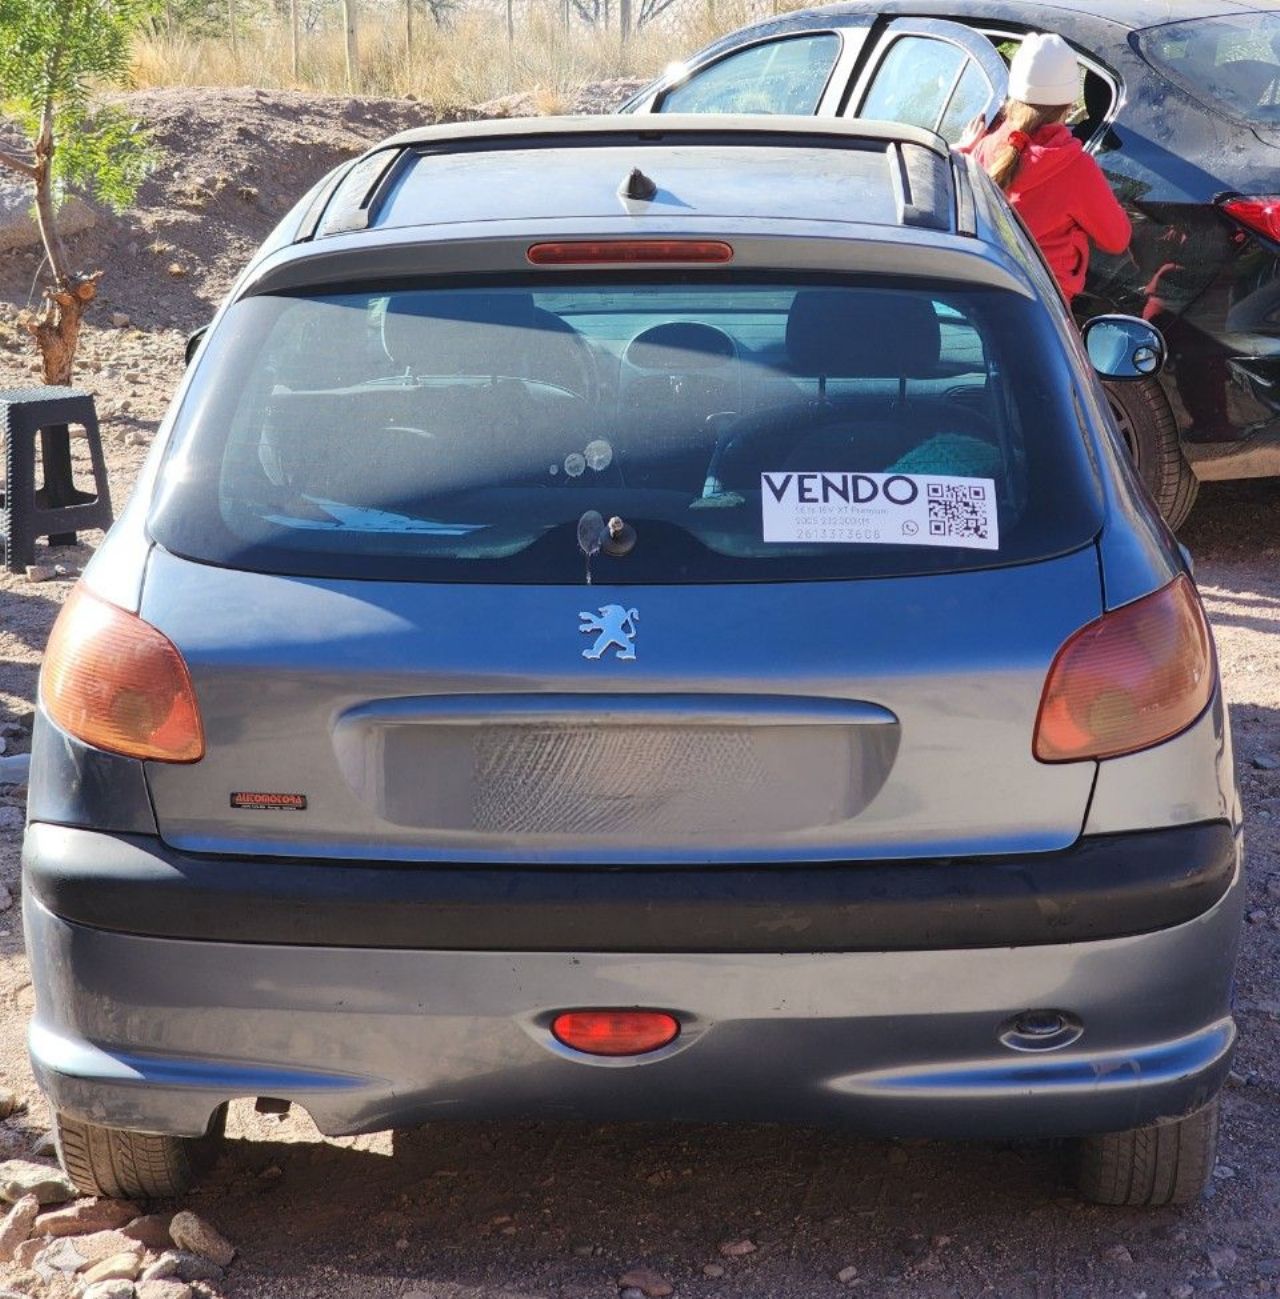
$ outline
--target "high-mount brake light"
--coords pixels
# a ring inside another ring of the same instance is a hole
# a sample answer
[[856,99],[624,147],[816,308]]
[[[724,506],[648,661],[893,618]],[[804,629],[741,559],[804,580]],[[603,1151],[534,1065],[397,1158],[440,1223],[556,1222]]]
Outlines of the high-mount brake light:
[[1254,231],[1272,240],[1280,242],[1280,195],[1240,197],[1228,200],[1222,204],[1223,209],[1235,219]]
[[679,1021],[667,1012],[631,1010],[581,1010],[562,1013],[556,1017],[551,1026],[553,1035],[561,1043],[586,1054],[616,1057],[645,1054],[670,1044],[680,1033]]
[[1036,759],[1047,763],[1112,758],[1154,746],[1186,729],[1201,715],[1212,696],[1217,677],[1212,642],[1200,600],[1190,580],[1183,574],[1162,589],[1101,617],[1072,635],[1058,651],[1046,680],[1036,724],[1033,748]]
[[532,265],[549,266],[660,264],[725,264],[733,259],[733,248],[726,242],[713,240],[658,239],[609,240],[546,242],[531,245],[527,251],[527,259]]
[[180,652],[166,636],[139,617],[96,597],[82,586],[75,587],[54,624],[40,676],[40,696],[47,713],[60,728],[93,747],[139,759],[179,763],[197,762],[204,754],[204,733],[190,674]]

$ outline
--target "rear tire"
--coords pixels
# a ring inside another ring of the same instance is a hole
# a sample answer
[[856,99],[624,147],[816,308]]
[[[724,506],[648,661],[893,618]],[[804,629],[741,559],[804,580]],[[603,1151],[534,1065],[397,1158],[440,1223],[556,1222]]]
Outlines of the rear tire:
[[91,1124],[58,1113],[55,1118],[56,1142],[60,1163],[81,1194],[124,1200],[165,1199],[182,1196],[215,1158],[225,1129],[226,1107],[222,1106],[215,1114],[206,1136],[194,1139],[141,1133]]
[[1161,513],[1172,529],[1180,527],[1190,513],[1198,492],[1199,483],[1182,453],[1176,421],[1160,383],[1153,379],[1104,384],[1115,420],[1142,480]]
[[1199,1199],[1212,1175],[1215,1161],[1220,1111],[1219,1100],[1216,1096],[1208,1105],[1177,1121],[1083,1138],[1077,1142],[1076,1182],[1082,1197],[1095,1203],[1117,1206],[1155,1207],[1191,1203]]

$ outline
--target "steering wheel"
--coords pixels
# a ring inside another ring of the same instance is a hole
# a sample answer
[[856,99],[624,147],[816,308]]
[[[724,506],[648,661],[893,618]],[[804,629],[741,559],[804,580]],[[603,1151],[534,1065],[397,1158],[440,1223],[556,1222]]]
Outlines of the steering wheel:
[[[544,380],[528,376],[532,381],[545,383],[553,387],[564,388],[592,404],[599,400],[599,377],[594,354],[583,335],[552,312],[535,308],[535,314],[546,322],[542,331],[550,338],[561,339],[571,344],[569,349],[560,349],[555,355],[572,357],[571,365],[577,370],[578,385],[571,387],[555,380]],[[558,375],[556,379],[565,378]]]

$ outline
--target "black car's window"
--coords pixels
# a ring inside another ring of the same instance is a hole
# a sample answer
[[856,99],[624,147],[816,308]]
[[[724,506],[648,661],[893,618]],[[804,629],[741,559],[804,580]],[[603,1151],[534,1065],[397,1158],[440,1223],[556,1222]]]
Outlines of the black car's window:
[[667,92],[656,106],[660,112],[811,115],[815,112],[840,51],[840,37],[830,32],[803,34],[757,44],[726,56],[692,75],[688,81]]
[[1251,12],[1242,14],[1185,21],[1148,29],[1138,34],[1139,47],[1149,63],[1204,102],[1242,120],[1272,124],[1280,123],[1280,12]]
[[947,103],[967,55],[960,47],[949,42],[925,36],[908,35],[894,41],[876,71],[859,111],[860,117],[899,122],[930,129],[937,123]]
[[177,422],[150,520],[156,541],[178,554],[219,564],[306,575],[535,583],[581,582],[586,567],[576,539],[584,514],[623,518],[639,538],[629,556],[596,559],[598,581],[647,583],[852,577],[957,570],[1038,558],[1086,543],[1098,524],[1094,485],[1071,409],[1072,374],[1042,306],[1013,293],[969,287],[910,288],[895,282],[748,282],[721,274],[696,282],[638,281],[259,297],[236,303],[210,338]]

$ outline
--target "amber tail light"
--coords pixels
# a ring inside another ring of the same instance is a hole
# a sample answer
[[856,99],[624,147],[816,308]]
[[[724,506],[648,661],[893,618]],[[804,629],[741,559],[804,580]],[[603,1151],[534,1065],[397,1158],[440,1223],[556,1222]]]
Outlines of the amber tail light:
[[1034,756],[1042,762],[1063,762],[1114,757],[1151,747],[1183,731],[1201,715],[1213,694],[1216,672],[1212,643],[1204,613],[1192,582],[1182,574],[1161,590],[1112,612],[1076,632],[1058,652],[1048,674],[1041,701],[1034,738]]
[[40,698],[51,719],[63,730],[94,747],[138,759],[185,763],[198,761],[204,754],[204,734],[189,671],[179,651],[167,637],[137,616],[104,601],[78,586],[71,594],[56,621],[47,648],[40,679]]

